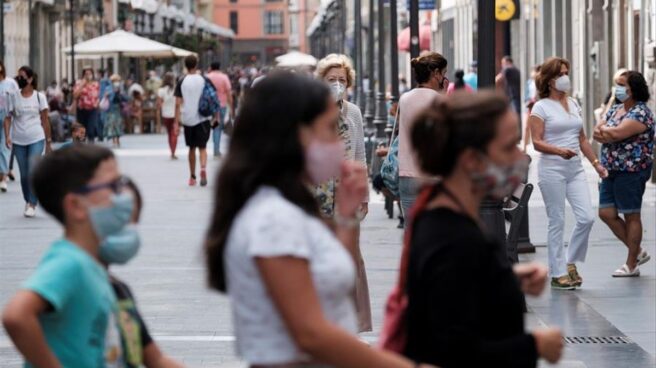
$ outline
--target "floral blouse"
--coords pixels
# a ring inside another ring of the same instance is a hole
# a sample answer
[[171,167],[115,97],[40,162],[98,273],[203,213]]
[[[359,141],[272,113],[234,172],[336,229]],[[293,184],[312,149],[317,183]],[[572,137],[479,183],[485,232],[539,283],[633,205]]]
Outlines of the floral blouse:
[[84,84],[84,81],[79,81],[75,89],[81,91],[77,103],[77,108],[85,110],[93,110],[98,107],[99,99],[99,90],[100,88],[98,82],[94,81]]
[[[333,178],[315,187],[314,193],[319,203],[320,213],[324,216],[329,218],[333,217],[335,208],[335,196],[338,183],[338,178]],[[351,157],[354,148],[351,141],[351,135],[350,131],[351,127],[348,123],[343,114],[340,114],[338,125],[338,132],[341,139],[344,144],[345,150],[345,158]]]
[[639,102],[627,112],[623,114],[619,111],[623,104],[616,104],[609,110],[606,116],[607,127],[616,127],[625,119],[629,119],[634,120],[646,125],[647,129],[642,133],[629,137],[624,140],[616,142],[603,144],[601,150],[601,163],[608,171],[638,172],[649,168],[652,162],[652,158],[654,145],[654,122],[653,113],[644,102]]

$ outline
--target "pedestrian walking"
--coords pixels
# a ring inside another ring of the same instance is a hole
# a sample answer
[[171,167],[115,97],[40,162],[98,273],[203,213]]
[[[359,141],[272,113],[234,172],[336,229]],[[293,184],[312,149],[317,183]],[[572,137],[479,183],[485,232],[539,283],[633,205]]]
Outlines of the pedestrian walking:
[[111,85],[111,89],[106,91],[104,98],[107,98],[108,102],[108,107],[105,113],[106,121],[105,119],[104,134],[108,139],[112,140],[113,147],[120,148],[120,138],[123,134],[123,122],[122,109],[125,104],[129,103],[127,96],[124,95],[121,89],[121,78],[118,74],[114,74],[110,77]]
[[504,56],[501,61],[502,70],[499,73],[495,78],[495,84],[497,88],[503,91],[508,97],[515,112],[521,117],[521,100],[522,102],[521,93],[521,73],[515,66],[511,56]]
[[[102,69],[98,69],[99,87],[99,98],[102,101],[103,96],[105,96],[107,92],[113,91],[112,83],[111,79],[106,70]],[[107,111],[99,108],[98,114],[97,125],[98,138],[101,142],[106,138],[105,130],[105,126],[107,122]]]
[[[356,338],[357,321],[351,297],[355,280],[353,257],[358,220],[357,212],[367,193],[366,169],[358,162],[344,161],[343,145],[335,129],[340,111],[329,89],[324,83],[295,74],[281,72],[271,74],[246,94],[225,162],[219,174],[214,209],[205,244],[209,281],[212,288],[230,295],[238,351],[244,361],[252,367],[416,367],[416,363],[393,354],[373,349]],[[309,187],[341,173],[341,180],[337,200],[338,212],[331,227],[323,221],[316,201]]]
[[430,52],[412,60],[411,63],[417,84],[416,88],[402,95],[399,101],[399,149],[398,153],[399,167],[399,191],[401,204],[406,224],[409,217],[409,211],[417,196],[420,186],[420,179],[422,175],[415,165],[410,140],[411,126],[417,116],[443,95],[450,84],[446,76],[447,70],[447,61],[440,53]]
[[116,314],[117,302],[106,272],[98,257],[100,245],[108,236],[118,233],[128,224],[134,206],[133,197],[124,191],[126,183],[110,150],[94,145],[76,145],[46,155],[37,166],[32,177],[32,185],[43,207],[63,228],[62,237],[51,244],[33,273],[6,305],[2,317],[4,328],[25,361],[25,366],[44,367],[124,367]]
[[231,83],[229,77],[221,71],[221,63],[217,61],[211,62],[210,71],[207,75],[207,78],[211,81],[215,88],[220,102],[220,118],[214,125],[212,130],[213,148],[214,157],[221,157],[220,148],[221,136],[225,126],[224,123],[227,118],[228,120],[228,112],[230,115],[229,119],[234,120],[234,115],[232,89]]
[[[0,121],[4,122],[5,118],[8,114],[8,102],[10,97],[18,91],[18,86],[13,78],[7,78],[4,64],[0,60]],[[9,178],[8,174],[10,173],[9,164],[9,160],[11,156],[11,152],[6,143],[6,139],[10,135],[6,135],[4,127],[0,131],[0,193],[8,191],[7,181]]]
[[475,91],[477,90],[478,86],[477,65],[477,61],[473,61],[469,64],[469,68],[467,74],[465,74],[463,78],[466,84],[470,87]]
[[[346,55],[330,54],[317,63],[316,77],[329,85],[333,97],[340,111],[336,130],[344,146],[346,160],[359,162],[362,166],[367,167],[364,144],[363,119],[359,107],[346,99],[346,91],[355,85],[355,73],[351,61]],[[355,246],[356,278],[355,291],[354,295],[356,310],[358,317],[358,332],[372,331],[371,311],[368,285],[364,260],[361,253],[359,241],[360,229],[358,224],[357,231],[357,237]],[[321,213],[324,217],[333,218],[336,210],[335,200],[339,185],[338,177],[333,177],[316,187],[315,192]],[[368,202],[369,198],[368,192],[360,206],[358,214],[361,220],[368,214]]]
[[[537,75],[538,75],[540,70],[540,66],[538,65],[532,68],[532,70],[529,78],[526,82],[524,100],[525,105],[527,109],[527,118],[530,117],[532,109],[539,97],[536,82]],[[524,128],[523,141],[522,139],[523,152],[527,153],[527,147],[531,142],[530,127],[528,123],[528,118],[526,120],[526,124]]]
[[489,91],[475,94],[457,94],[434,105],[419,117],[411,131],[411,143],[417,155],[419,169],[429,175],[443,178],[439,183],[427,185],[417,199],[406,235],[399,285],[407,290],[407,342],[404,354],[414,361],[421,361],[443,367],[535,367],[540,356],[553,364],[559,360],[563,346],[561,332],[555,328],[539,328],[530,333],[525,331],[523,291],[536,297],[544,290],[547,268],[534,262],[512,266],[507,259],[505,246],[483,234],[479,213],[481,202],[490,197],[500,200],[514,191],[525,176],[528,162],[517,146],[520,136],[517,128],[518,116],[510,109],[505,96]]
[[36,214],[37,198],[32,189],[29,182],[35,158],[43,155],[44,151],[48,153],[52,151],[51,144],[51,130],[48,118],[48,105],[45,95],[37,91],[37,74],[28,66],[22,66],[19,70],[16,82],[20,90],[10,95],[8,100],[9,104],[8,113],[4,120],[4,131],[6,139],[6,147],[12,149],[16,157],[19,166],[22,192],[25,203],[24,217],[33,218]]
[[157,104],[158,110],[161,116],[161,120],[167,131],[168,143],[172,160],[177,160],[176,150],[179,132],[179,126],[175,120],[175,106],[176,102],[175,93],[175,78],[173,73],[169,72],[164,75],[163,84],[157,92]]
[[652,173],[654,142],[654,120],[653,113],[646,104],[650,97],[649,88],[643,75],[636,71],[625,71],[616,78],[613,94],[621,103],[612,106],[600,124],[595,127],[594,139],[601,143],[601,163],[609,173],[608,177],[604,178],[599,187],[599,216],[605,222],[615,235],[628,249],[627,262],[613,273],[613,277],[633,277],[641,275],[638,266],[648,261],[651,256],[641,247],[643,232],[641,213],[642,201],[646,184]]
[[455,81],[450,83],[447,91],[447,95],[451,95],[458,90],[462,90],[471,93],[474,91],[465,81],[464,78],[465,75],[463,69],[459,69],[454,72]]
[[200,186],[207,186],[207,176],[206,172],[207,158],[206,146],[210,136],[211,130],[211,121],[215,119],[219,120],[218,113],[214,116],[202,116],[199,111],[199,107],[200,101],[203,96],[206,85],[206,79],[198,73],[198,60],[196,56],[190,55],[185,58],[185,66],[188,72],[177,85],[175,92],[176,99],[175,122],[176,126],[181,122],[184,127],[184,134],[186,144],[189,148],[188,158],[189,162],[190,176],[188,183],[189,186],[195,186],[197,182],[196,173],[196,151],[199,150],[200,166]]
[[[607,170],[601,165],[584,132],[581,109],[577,102],[569,96],[571,85],[569,77],[570,62],[562,58],[554,57],[546,60],[542,65],[536,79],[536,85],[540,99],[533,106],[529,122],[534,148],[541,154],[538,166],[538,184],[542,193],[548,218],[548,237],[549,271],[551,278],[551,287],[555,289],[573,289],[582,285],[583,280],[575,264],[584,262],[587,252],[589,235],[595,218],[585,173],[580,157],[581,153],[591,162],[599,176],[603,178],[608,175]],[[568,246],[564,246],[565,206],[566,200],[571,205],[576,221]]]
[[99,83],[94,80],[94,70],[90,67],[86,67],[83,71],[82,80],[78,81],[74,89],[73,96],[76,108],[77,121],[84,125],[87,131],[89,141],[93,143],[95,139],[100,137],[98,130],[99,108],[99,97],[100,90]]

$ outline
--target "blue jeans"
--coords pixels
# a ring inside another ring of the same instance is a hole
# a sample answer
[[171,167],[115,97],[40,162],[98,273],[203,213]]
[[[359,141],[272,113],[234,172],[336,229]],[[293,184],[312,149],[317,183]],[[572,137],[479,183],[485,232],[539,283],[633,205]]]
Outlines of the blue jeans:
[[25,202],[36,207],[37,201],[36,195],[33,192],[30,183],[30,175],[35,163],[35,158],[42,156],[45,146],[45,140],[41,140],[29,145],[23,145],[13,144],[13,150],[19,166],[21,186],[23,195]]
[[6,141],[4,131],[0,126],[0,174],[7,174],[9,170],[9,160],[11,152],[6,146]]
[[214,156],[220,156],[220,143],[222,132],[224,125],[224,121],[227,111],[227,107],[220,107],[220,123],[217,127],[213,129],[212,137],[213,141],[213,152]]
[[610,171],[608,177],[602,180],[599,186],[599,208],[616,208],[619,213],[624,214],[633,214],[641,212],[643,196],[646,188],[646,184],[650,177],[652,172],[652,167],[650,164],[647,168],[637,172],[628,172]]
[[409,177],[399,177],[399,191],[400,203],[402,208],[404,219],[405,219],[404,224],[408,224],[410,215],[410,210],[416,199],[421,188],[421,182],[417,178]]

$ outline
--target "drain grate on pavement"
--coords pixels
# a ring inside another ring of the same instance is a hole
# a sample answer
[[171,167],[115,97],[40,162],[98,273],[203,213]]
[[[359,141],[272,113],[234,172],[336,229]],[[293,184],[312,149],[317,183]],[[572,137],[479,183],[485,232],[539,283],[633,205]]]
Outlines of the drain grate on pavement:
[[564,339],[565,343],[570,344],[630,344],[634,342],[631,339],[625,336],[565,336]]

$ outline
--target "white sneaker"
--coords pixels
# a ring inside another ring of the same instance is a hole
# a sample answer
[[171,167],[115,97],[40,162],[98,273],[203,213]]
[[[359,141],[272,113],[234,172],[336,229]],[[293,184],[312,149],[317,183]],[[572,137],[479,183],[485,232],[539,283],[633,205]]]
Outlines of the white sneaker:
[[7,184],[5,180],[0,180],[0,192],[7,192],[8,188]]
[[32,205],[27,205],[25,210],[24,215],[27,218],[31,218],[35,217],[36,211],[35,207],[31,206]]

